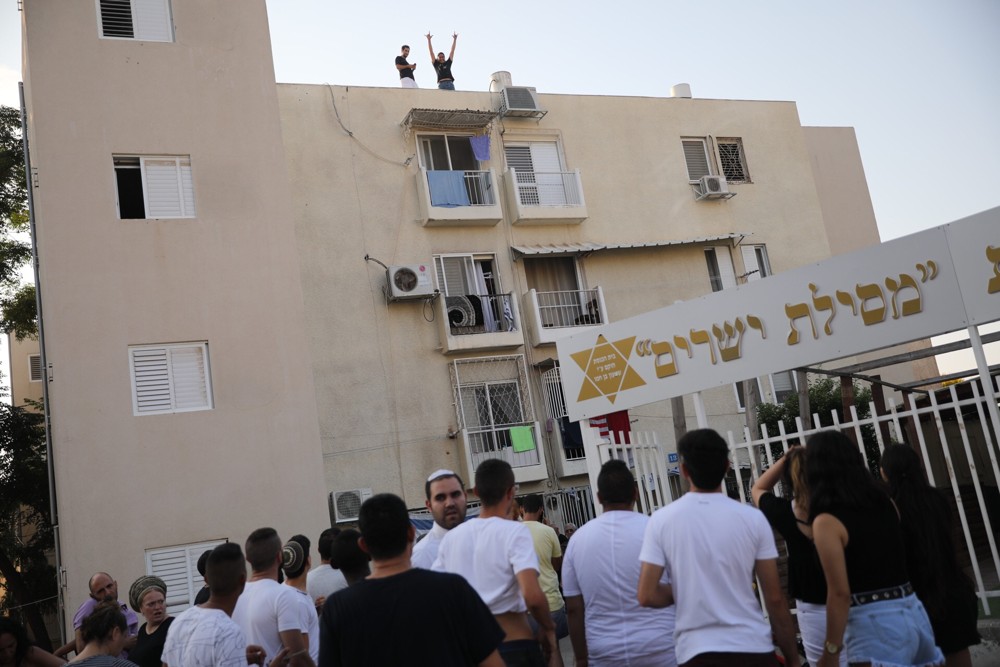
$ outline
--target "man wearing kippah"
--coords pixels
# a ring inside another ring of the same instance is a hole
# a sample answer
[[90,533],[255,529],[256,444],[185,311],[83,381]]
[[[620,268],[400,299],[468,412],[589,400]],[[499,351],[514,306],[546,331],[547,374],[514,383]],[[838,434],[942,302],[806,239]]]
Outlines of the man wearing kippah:
[[426,506],[434,518],[434,525],[428,534],[414,546],[411,561],[413,566],[429,570],[436,559],[441,541],[448,531],[465,521],[467,506],[467,496],[463,481],[455,472],[445,469],[439,469],[431,474],[425,483]]

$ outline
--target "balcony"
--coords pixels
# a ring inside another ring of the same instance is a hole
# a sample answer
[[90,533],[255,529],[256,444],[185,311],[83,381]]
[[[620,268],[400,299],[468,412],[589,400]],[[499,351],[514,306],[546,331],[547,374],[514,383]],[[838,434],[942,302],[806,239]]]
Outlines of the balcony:
[[477,428],[467,428],[462,430],[467,468],[470,477],[480,463],[488,459],[500,459],[509,463],[513,469],[517,483],[541,480],[547,477],[546,467],[539,427],[537,421],[515,425],[495,426],[491,429]]
[[520,347],[525,342],[522,330],[522,321],[518,304],[512,293],[494,295],[476,295],[442,296],[436,299],[437,319],[442,352],[446,354],[466,351]]
[[587,463],[583,447],[576,448],[564,447],[560,447],[560,453],[556,455],[554,465],[557,476],[561,478],[587,474]]
[[525,296],[525,308],[527,315],[527,324],[531,342],[533,346],[551,343],[569,334],[579,331],[584,327],[592,327],[608,323],[608,319],[602,289],[598,287],[592,289],[584,290],[541,292],[531,289]]
[[514,224],[523,225],[579,224],[588,217],[579,171],[555,172],[537,172],[517,171],[511,167],[505,174],[507,202]]
[[501,205],[496,193],[496,177],[493,170],[479,171],[463,171],[429,170],[422,168],[416,176],[420,222],[425,226],[494,226],[503,218]]

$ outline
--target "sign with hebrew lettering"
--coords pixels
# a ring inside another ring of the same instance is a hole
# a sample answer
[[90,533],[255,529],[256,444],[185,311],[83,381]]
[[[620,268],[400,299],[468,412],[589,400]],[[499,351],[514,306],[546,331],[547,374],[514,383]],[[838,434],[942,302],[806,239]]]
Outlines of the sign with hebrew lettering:
[[768,374],[867,352],[1000,319],[1000,207],[960,221],[874,246],[600,327],[591,328],[556,341],[568,414],[574,421]]

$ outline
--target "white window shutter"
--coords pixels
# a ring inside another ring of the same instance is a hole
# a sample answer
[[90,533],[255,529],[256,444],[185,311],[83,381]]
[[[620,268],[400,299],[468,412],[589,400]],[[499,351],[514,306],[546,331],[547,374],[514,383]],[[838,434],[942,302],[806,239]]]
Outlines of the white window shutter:
[[179,166],[176,158],[142,158],[143,175],[147,218],[178,218],[183,216],[183,201]]
[[703,176],[711,174],[708,157],[707,144],[703,139],[689,139],[682,141],[684,154],[690,181],[695,183]]
[[133,406],[135,415],[156,414],[212,409],[211,386],[206,343],[147,346],[129,348],[133,387]]
[[132,0],[132,11],[135,39],[147,41],[159,41],[168,42],[173,41],[173,32],[169,0]]
[[720,277],[723,289],[728,289],[736,286],[737,283],[730,249],[726,246],[716,246],[715,248],[718,264]]
[[536,181],[538,186],[540,205],[547,206],[563,206],[567,203],[562,174],[562,169],[557,142],[534,142],[530,145],[532,162],[536,173]]
[[741,252],[744,264],[746,274],[746,281],[750,282],[758,280],[762,277],[760,267],[758,263],[755,246],[741,246]]
[[472,268],[474,263],[471,255],[452,255],[435,257],[439,288],[447,296],[460,296],[475,293],[475,289],[470,286],[474,284],[471,279],[473,275]]
[[202,585],[202,578],[197,569],[197,561],[204,552],[224,543],[224,539],[213,541],[146,550],[146,573],[161,578],[167,586],[166,605],[168,614],[174,615],[193,605],[196,596]]
[[505,146],[505,154],[508,168],[512,168],[521,173],[526,173],[534,171],[530,146]]

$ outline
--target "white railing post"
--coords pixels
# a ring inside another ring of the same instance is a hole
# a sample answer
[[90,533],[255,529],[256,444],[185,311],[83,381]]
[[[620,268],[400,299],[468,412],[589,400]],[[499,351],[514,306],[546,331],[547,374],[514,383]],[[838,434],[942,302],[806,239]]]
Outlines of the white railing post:
[[[995,387],[986,359],[981,337],[977,325],[971,325],[968,329],[971,346],[975,357],[980,379],[987,401],[987,407],[993,428],[994,438],[991,446],[1000,448],[1000,409],[997,404]],[[990,446],[988,430],[984,428],[984,433],[987,437],[987,446]]]
[[[581,420],[579,423],[585,454],[585,458],[590,485],[596,498],[597,481],[602,465],[599,446],[603,441],[599,435],[599,431],[590,426],[589,420]],[[603,512],[602,508],[599,503],[595,503],[596,516],[600,516]]]

